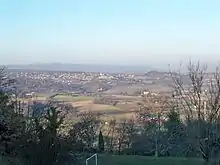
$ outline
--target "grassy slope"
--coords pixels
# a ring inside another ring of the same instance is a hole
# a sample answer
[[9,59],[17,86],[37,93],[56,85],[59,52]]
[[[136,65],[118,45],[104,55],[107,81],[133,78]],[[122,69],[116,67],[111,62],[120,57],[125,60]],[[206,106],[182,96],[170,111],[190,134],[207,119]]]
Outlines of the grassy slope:
[[[101,165],[202,165],[203,163],[203,161],[199,159],[189,158],[190,159],[184,158],[159,158],[155,159],[154,157],[150,157],[134,156],[117,156],[103,155],[98,157],[98,164]],[[0,165],[22,165],[22,163],[17,160],[4,157],[3,160],[1,157],[0,161]],[[87,164],[90,165],[95,165],[95,161],[93,160],[92,160]]]
[[[99,156],[99,165],[199,165],[203,164],[202,160],[198,159],[188,158],[190,159],[184,158],[159,158],[155,159],[154,157],[150,157],[132,156]],[[93,163],[90,164],[93,165]]]

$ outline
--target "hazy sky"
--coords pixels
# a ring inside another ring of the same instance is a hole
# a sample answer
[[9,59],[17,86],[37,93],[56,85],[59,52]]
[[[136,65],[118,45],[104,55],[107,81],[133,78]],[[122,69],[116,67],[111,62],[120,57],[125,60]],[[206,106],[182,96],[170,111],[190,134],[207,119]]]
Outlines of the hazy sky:
[[190,58],[196,59],[200,58],[210,62],[218,60],[220,56],[220,0],[0,0],[0,64],[20,64],[48,62],[78,63],[133,64],[146,64],[176,62],[187,60]]

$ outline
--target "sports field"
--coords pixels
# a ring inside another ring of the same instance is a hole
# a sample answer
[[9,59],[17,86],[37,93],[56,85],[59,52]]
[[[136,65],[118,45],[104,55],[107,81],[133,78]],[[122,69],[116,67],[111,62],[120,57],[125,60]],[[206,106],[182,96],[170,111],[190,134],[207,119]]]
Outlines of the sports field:
[[[201,159],[189,158],[174,158],[170,157],[158,158],[151,157],[135,156],[126,156],[128,155],[122,156],[112,156],[104,155],[100,156],[99,154],[98,159],[98,165],[201,165],[204,163]],[[93,160],[93,162],[92,162],[87,165],[95,165]]]
[[[130,156],[124,155],[126,156],[119,156],[103,155],[99,155],[98,158],[98,165],[201,165],[205,163],[200,159],[192,158],[174,158],[170,157],[158,158],[151,157],[135,156]],[[3,158],[5,159],[0,159],[0,164],[3,165],[23,165],[21,162],[15,159],[11,159]],[[95,160],[90,160],[88,163],[88,165],[96,165]]]

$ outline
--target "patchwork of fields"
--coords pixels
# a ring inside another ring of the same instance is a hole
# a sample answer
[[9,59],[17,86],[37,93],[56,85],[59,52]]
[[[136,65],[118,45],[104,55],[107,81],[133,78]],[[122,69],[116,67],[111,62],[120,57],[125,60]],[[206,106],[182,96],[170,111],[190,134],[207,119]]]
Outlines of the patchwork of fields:
[[77,110],[82,112],[85,111],[90,111],[92,112],[101,114],[101,117],[104,118],[113,118],[120,119],[131,118],[137,110],[138,109],[138,105],[137,103],[142,99],[139,97],[127,96],[117,95],[111,96],[113,97],[118,100],[118,101],[117,105],[102,104],[94,103],[94,100],[95,98],[91,96],[80,96],[62,95],[58,95],[54,97],[53,100],[58,101],[65,103],[70,104],[74,107],[78,109]]

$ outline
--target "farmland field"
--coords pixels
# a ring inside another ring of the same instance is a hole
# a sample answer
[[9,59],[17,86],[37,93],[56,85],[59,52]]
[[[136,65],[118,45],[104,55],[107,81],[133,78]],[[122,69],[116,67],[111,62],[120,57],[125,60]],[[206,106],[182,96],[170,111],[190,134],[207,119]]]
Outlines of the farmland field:
[[[45,102],[52,99],[52,100],[60,102],[64,104],[69,104],[76,108],[77,108],[78,112],[89,111],[100,114],[102,119],[106,120],[108,119],[112,119],[112,118],[121,120],[122,119],[129,119],[134,116],[137,111],[139,108],[138,103],[142,102],[142,97],[140,96],[135,96],[115,95],[111,95],[103,94],[100,98],[104,98],[106,102],[103,103],[95,102],[96,96],[90,96],[73,94],[59,93],[61,94],[51,93],[39,93],[31,99],[33,101],[36,100],[43,102]],[[116,105],[112,104],[111,100],[115,100],[118,101]],[[22,102],[28,102],[29,99],[21,99]],[[69,117],[70,116],[75,119],[74,115],[69,114]],[[100,99],[99,96],[98,99]],[[107,102],[110,101],[109,103]]]
[[100,113],[102,118],[106,119],[108,118],[125,119],[130,118],[133,116],[133,112],[138,109],[137,104],[137,100],[141,100],[140,99],[139,97],[127,96],[118,95],[114,95],[108,98],[115,98],[120,101],[118,103],[118,104],[114,106],[110,104],[100,104],[94,103],[94,101],[95,97],[78,95],[74,96],[70,95],[60,94],[53,97],[53,100],[60,101],[70,104],[74,107],[75,107],[81,112],[86,111],[90,111],[96,113]]
[[57,101],[72,102],[83,101],[92,100],[92,97],[86,96],[78,96],[64,95],[58,95],[53,98],[53,99]]
[[127,109],[119,105],[117,106],[108,105],[100,104],[94,104],[92,100],[88,100],[90,101],[84,101],[72,102],[68,102],[70,103],[75,107],[82,112],[85,111],[89,111],[97,113],[100,113],[102,118],[104,119],[109,118],[115,118],[119,119],[130,118],[132,115],[132,111],[129,111],[129,109]]

